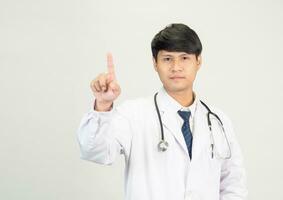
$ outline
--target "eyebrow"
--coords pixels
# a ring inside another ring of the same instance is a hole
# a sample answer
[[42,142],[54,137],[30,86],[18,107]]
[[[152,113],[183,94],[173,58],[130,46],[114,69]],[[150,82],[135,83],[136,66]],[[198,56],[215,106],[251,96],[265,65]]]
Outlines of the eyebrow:
[[[173,55],[169,54],[164,54],[160,56],[167,57],[165,56],[169,57],[173,57]],[[189,56],[189,54],[185,53],[181,54],[177,56]]]

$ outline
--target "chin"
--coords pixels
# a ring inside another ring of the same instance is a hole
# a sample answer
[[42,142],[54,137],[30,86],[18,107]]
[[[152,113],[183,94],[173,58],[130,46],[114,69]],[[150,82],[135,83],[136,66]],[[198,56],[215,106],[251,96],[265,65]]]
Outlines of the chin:
[[189,87],[187,86],[180,86],[176,85],[173,85],[165,87],[168,91],[175,93],[176,92],[183,92],[189,90]]

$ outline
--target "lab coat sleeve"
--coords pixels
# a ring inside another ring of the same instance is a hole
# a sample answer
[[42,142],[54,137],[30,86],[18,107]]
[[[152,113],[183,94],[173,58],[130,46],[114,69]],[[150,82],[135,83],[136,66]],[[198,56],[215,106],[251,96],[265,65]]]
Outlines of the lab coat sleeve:
[[112,110],[107,112],[100,112],[96,111],[92,108],[86,113],[81,120],[79,127],[77,131],[77,139],[79,144],[80,150],[80,156],[82,159],[92,161],[96,163],[107,165],[111,165],[116,159],[119,154],[124,154],[127,158],[130,152],[131,144],[131,132],[128,108],[127,101],[120,106],[112,108]]
[[230,120],[227,116],[224,116],[224,127],[226,131],[226,133],[230,142],[231,151],[232,155],[231,159],[225,160],[223,161],[221,169],[220,190],[220,200],[243,200],[247,198],[248,191],[247,190],[246,172],[244,168],[243,162],[243,158],[239,143],[237,141],[234,131],[234,129]]

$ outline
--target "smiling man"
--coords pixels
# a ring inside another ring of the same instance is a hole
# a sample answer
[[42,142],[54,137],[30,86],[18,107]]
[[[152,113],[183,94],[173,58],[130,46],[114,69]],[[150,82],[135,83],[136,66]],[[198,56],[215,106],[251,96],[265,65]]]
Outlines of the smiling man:
[[107,60],[108,72],[99,75],[90,83],[95,99],[93,108],[84,115],[77,132],[81,153],[81,158],[105,165],[111,165],[116,159],[118,155],[123,155],[125,159],[125,200],[132,200],[243,200],[247,197],[246,177],[241,150],[236,138],[231,121],[222,111],[201,101],[193,88],[193,84],[202,61],[201,55],[202,45],[195,31],[183,24],[171,24],[156,34],[151,43],[154,69],[158,74],[163,86],[157,93],[151,96],[129,100],[118,106],[112,104],[121,93],[121,89],[116,78],[112,56],[108,53]]

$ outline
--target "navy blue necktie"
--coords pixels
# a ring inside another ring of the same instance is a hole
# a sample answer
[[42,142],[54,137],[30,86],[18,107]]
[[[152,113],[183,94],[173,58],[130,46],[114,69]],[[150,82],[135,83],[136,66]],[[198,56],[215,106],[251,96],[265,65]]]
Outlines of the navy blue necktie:
[[184,121],[183,125],[182,126],[182,131],[187,147],[189,154],[191,160],[192,156],[192,142],[193,138],[192,137],[192,133],[190,129],[190,125],[189,120],[191,113],[190,111],[180,111],[179,109],[178,113]]

